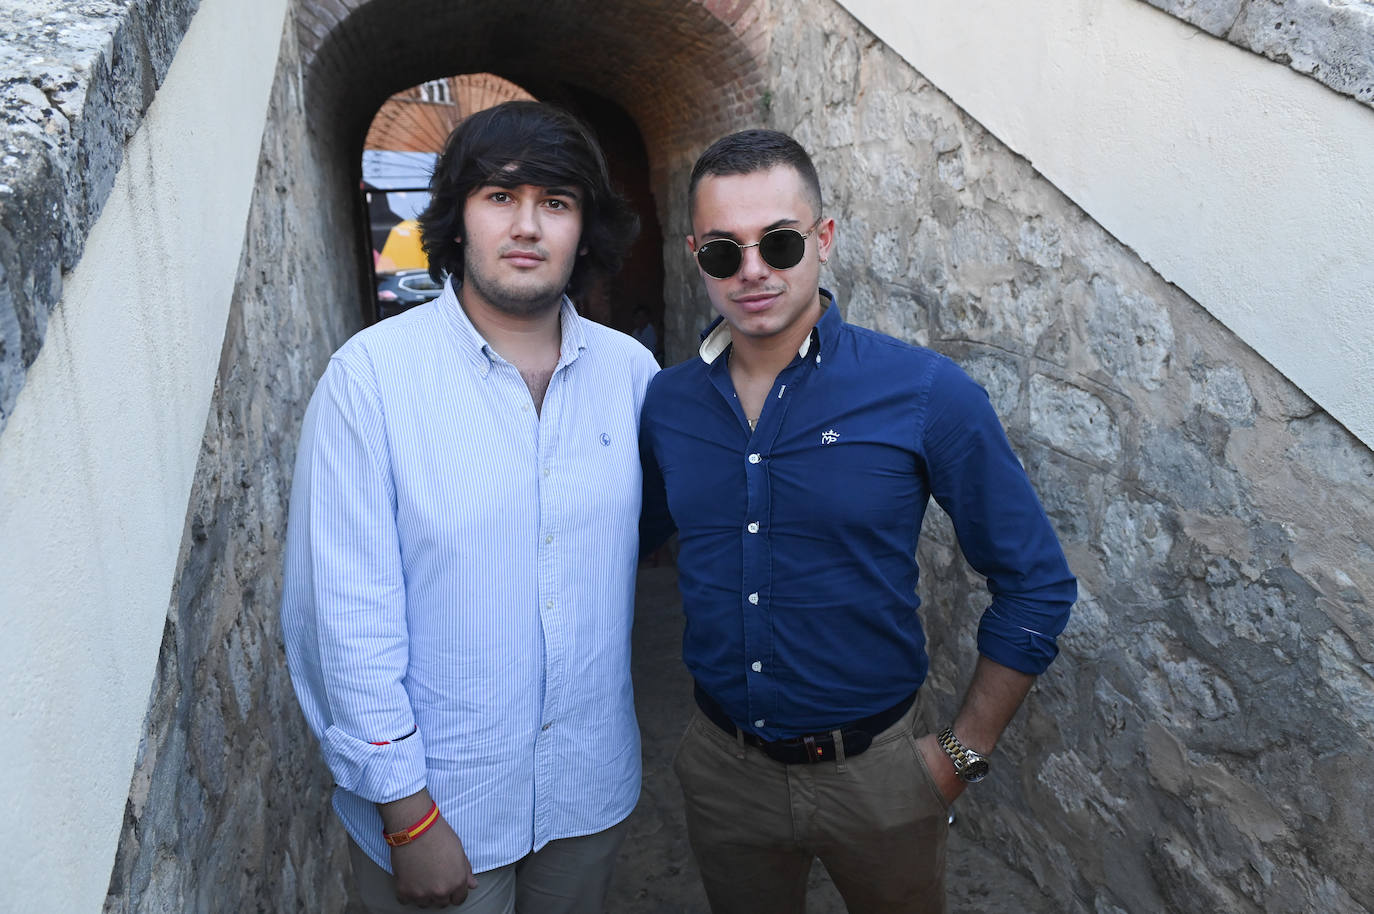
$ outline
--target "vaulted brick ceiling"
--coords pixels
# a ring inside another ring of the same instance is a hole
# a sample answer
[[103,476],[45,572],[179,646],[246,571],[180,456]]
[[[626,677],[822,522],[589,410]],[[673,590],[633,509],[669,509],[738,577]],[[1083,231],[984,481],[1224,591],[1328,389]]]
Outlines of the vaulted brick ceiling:
[[653,170],[661,174],[695,155],[705,143],[732,129],[758,123],[763,109],[763,84],[758,65],[767,41],[757,6],[767,0],[463,0],[303,0],[298,19],[298,36],[306,63],[306,100],[313,128],[337,142],[360,145],[372,115],[390,94],[424,81],[459,73],[490,72],[511,80],[540,97],[557,97],[561,86],[594,93],[619,105],[636,121],[644,137]]

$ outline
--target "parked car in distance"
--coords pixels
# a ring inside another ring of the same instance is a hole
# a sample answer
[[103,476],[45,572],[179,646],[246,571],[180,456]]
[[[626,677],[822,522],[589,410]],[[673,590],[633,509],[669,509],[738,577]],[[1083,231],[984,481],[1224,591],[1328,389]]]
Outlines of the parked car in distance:
[[429,275],[427,270],[414,269],[377,274],[377,302],[379,319],[386,319],[439,296],[443,288],[442,283],[435,282]]

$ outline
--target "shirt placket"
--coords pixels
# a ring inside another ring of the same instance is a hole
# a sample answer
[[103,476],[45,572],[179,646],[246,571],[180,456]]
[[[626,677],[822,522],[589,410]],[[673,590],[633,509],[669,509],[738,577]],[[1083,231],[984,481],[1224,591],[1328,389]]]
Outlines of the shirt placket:
[[745,674],[748,714],[755,729],[765,728],[773,716],[772,661],[770,594],[771,539],[766,526],[769,517],[770,489],[768,456],[760,450],[762,435],[756,430],[751,437],[743,457],[746,483],[746,519],[742,537],[742,566],[741,609],[743,618]]
[[555,371],[545,395],[537,425],[539,524],[537,535],[538,599],[544,650],[543,685],[540,722],[535,741],[535,780],[534,839],[536,847],[546,841],[556,824],[553,820],[553,800],[558,794],[555,782],[560,763],[558,745],[560,741],[559,698],[563,693],[567,670],[569,611],[561,585],[560,545],[563,485],[557,460],[570,366],[560,364]]
[[[755,428],[751,432],[741,457],[744,467],[746,502],[744,525],[741,532],[742,578],[740,593],[748,716],[755,730],[762,731],[772,726],[778,707],[778,693],[774,658],[771,595],[772,553],[771,516],[771,452],[780,432],[790,401],[789,394],[804,367],[804,360],[780,373],[768,395]],[[727,370],[718,375],[728,390],[724,392],[743,418]]]

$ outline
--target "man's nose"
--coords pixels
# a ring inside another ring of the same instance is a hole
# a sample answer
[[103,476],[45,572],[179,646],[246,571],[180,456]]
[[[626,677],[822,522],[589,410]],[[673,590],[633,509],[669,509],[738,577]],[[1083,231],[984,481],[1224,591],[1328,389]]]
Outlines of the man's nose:
[[522,200],[516,208],[512,228],[512,235],[516,237],[531,238],[538,238],[542,233],[540,222],[540,212],[537,201],[529,200]]
[[759,251],[758,244],[741,249],[742,260],[738,275],[746,281],[764,279],[772,269],[763,259]]

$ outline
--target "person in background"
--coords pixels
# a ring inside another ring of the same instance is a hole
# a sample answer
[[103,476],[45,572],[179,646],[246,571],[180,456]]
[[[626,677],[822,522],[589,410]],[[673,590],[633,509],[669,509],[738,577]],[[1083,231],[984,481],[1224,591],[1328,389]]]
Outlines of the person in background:
[[647,310],[642,306],[637,306],[632,315],[633,324],[631,335],[658,358],[658,336],[654,325],[650,320]]

